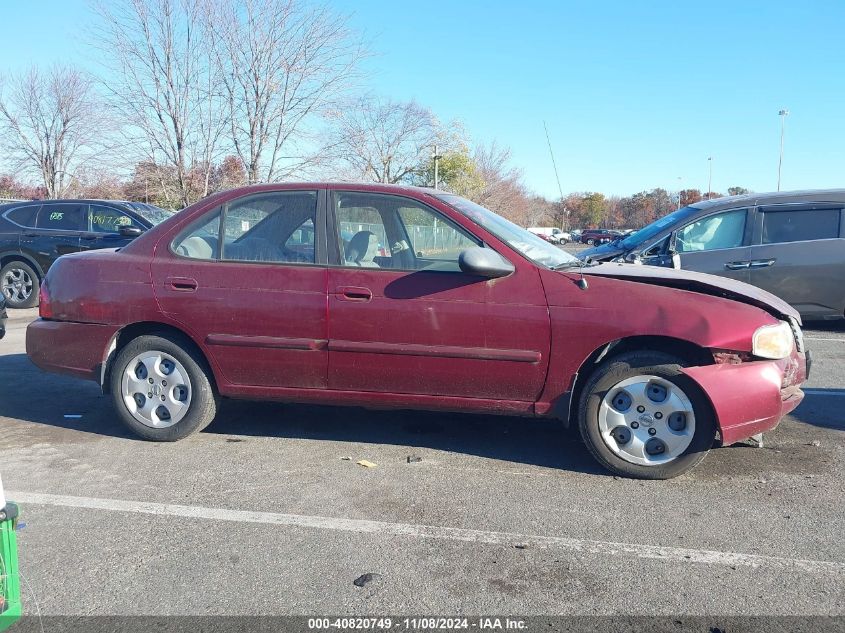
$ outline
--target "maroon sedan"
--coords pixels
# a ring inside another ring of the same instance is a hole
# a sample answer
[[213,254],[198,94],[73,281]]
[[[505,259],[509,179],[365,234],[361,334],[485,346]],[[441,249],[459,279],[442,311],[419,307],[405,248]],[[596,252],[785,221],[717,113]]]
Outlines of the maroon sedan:
[[630,264],[588,265],[486,209],[457,196],[433,190],[380,185],[292,184],[255,186],[212,195],[152,229],[122,249],[62,256],[50,270],[41,293],[41,316],[27,330],[27,353],[40,368],[96,381],[111,395],[120,418],[138,435],[151,440],[174,441],[204,428],[214,419],[220,397],[555,417],[578,429],[591,453],[610,471],[630,476],[667,479],[691,469],[715,443],[730,444],[771,429],[801,401],[807,365],[797,313],[783,301],[752,286],[719,277]]

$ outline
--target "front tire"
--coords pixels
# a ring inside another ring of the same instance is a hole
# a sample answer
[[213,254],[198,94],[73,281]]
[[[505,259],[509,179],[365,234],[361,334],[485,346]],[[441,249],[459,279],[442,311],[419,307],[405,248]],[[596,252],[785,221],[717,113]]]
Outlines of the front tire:
[[23,309],[35,307],[38,303],[40,287],[40,278],[30,265],[22,261],[11,261],[0,269],[0,290],[6,298],[6,305],[11,308]]
[[628,477],[648,479],[668,479],[689,471],[704,458],[714,442],[716,430],[715,416],[708,400],[696,383],[679,370],[685,364],[682,360],[664,353],[639,351],[626,353],[605,362],[590,377],[582,392],[578,413],[578,425],[583,440],[597,461],[611,472]]
[[132,340],[117,354],[110,371],[110,389],[114,405],[123,423],[138,436],[151,441],[176,441],[201,430],[208,426],[216,415],[218,400],[210,378],[211,374],[205,361],[186,340],[180,337],[162,334],[141,336]]

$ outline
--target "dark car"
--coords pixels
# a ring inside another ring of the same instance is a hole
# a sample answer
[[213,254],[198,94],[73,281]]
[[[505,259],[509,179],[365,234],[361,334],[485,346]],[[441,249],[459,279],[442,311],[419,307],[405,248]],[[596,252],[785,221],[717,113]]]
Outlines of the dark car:
[[80,251],[124,246],[143,232],[173,214],[145,203],[99,200],[45,200],[21,202],[0,205],[0,288],[9,308],[27,308],[37,305],[40,283],[55,260],[62,255]]
[[585,229],[580,235],[579,240],[582,244],[586,244],[590,245],[606,243],[616,239],[622,235],[621,232],[608,229]]
[[842,319],[845,312],[845,190],[817,190],[743,195],[700,202],[680,209],[615,242],[585,251],[580,255],[598,261],[622,260],[703,272],[732,278],[755,285],[780,297],[792,305],[807,319]]
[[39,368],[97,381],[111,396],[117,415],[137,435],[155,441],[174,441],[205,428],[215,418],[220,396],[399,409],[409,408],[551,417],[578,428],[592,454],[607,468],[630,477],[666,478],[685,472],[701,460],[717,438],[726,445],[774,428],[801,401],[807,363],[797,313],[781,300],[748,284],[663,268],[617,264],[589,265],[481,206],[441,191],[393,185],[313,184],[256,185],[217,194],[190,207],[123,248],[62,256],[46,276],[39,318],[27,327],[27,354]]
[[5,294],[0,293],[0,340],[4,337],[6,332],[5,328],[7,319]]

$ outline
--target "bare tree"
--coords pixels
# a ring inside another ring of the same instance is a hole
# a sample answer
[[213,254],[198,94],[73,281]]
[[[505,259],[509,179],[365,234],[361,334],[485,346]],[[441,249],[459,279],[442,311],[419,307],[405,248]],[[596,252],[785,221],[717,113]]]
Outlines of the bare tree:
[[354,84],[358,74],[358,63],[364,54],[362,44],[348,27],[346,19],[324,8],[311,6],[300,0],[210,0],[214,10],[209,12],[209,32],[226,99],[230,138],[236,152],[245,166],[249,183],[287,178],[313,163],[320,153],[314,150],[310,123],[330,109]]
[[385,183],[398,183],[411,177],[427,167],[434,146],[443,135],[438,121],[431,111],[413,102],[400,102],[370,98],[361,98],[352,106],[333,113],[332,117],[336,141],[334,152],[351,177]]
[[16,169],[38,173],[49,198],[60,197],[76,171],[91,157],[103,132],[102,127],[103,118],[99,115],[91,80],[84,74],[70,67],[55,66],[44,72],[34,68],[20,76],[10,80],[0,87],[9,89],[0,93],[0,131],[10,158]]
[[[210,173],[225,124],[215,72],[205,31],[207,20],[207,0],[112,0],[94,5],[103,20],[94,34],[108,70],[104,83],[111,97],[112,105],[125,121],[127,134],[142,152],[146,161],[172,169],[178,204],[187,205],[207,192]],[[194,178],[197,170],[203,171],[204,177]]]
[[475,201],[480,204],[496,212],[517,222],[525,222],[530,213],[530,205],[527,189],[523,183],[521,170],[514,168],[510,166],[511,154],[510,150],[494,142],[487,146],[481,145],[476,147],[473,156],[477,169],[485,185]]

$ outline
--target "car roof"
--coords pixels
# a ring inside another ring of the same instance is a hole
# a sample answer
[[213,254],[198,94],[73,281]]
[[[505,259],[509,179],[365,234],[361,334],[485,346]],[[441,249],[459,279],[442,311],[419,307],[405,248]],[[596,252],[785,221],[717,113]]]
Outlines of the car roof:
[[786,204],[791,203],[814,202],[845,202],[845,189],[811,189],[807,190],[786,191],[762,193],[751,193],[705,200],[691,204],[690,207],[702,210],[712,210],[740,205]]

